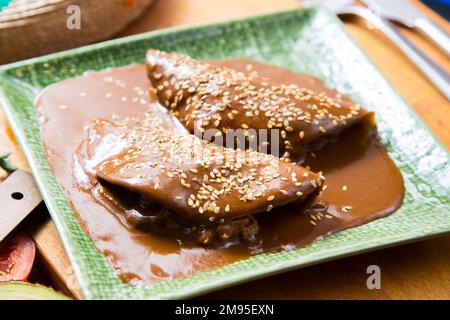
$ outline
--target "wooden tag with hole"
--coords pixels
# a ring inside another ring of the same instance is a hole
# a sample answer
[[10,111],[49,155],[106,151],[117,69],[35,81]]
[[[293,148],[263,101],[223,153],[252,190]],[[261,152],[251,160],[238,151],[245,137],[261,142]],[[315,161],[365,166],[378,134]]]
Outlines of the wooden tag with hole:
[[0,185],[0,242],[19,225],[22,220],[43,200],[31,174],[21,170],[16,170],[3,181]]

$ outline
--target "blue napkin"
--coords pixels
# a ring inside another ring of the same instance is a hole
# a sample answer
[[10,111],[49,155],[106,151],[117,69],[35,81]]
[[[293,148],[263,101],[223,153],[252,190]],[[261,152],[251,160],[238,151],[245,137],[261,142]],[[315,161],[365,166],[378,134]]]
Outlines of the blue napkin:
[[450,0],[421,0],[421,1],[432,9],[443,17],[448,21],[450,21]]
[[12,0],[0,0],[0,11],[4,8],[2,7],[6,7]]

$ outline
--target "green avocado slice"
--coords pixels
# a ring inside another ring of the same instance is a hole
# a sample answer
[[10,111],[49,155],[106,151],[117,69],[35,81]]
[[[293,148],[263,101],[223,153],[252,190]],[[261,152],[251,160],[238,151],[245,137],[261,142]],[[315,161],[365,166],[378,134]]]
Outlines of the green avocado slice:
[[40,285],[33,284],[22,282],[5,282],[0,284],[0,300],[70,300],[70,298],[51,289]]

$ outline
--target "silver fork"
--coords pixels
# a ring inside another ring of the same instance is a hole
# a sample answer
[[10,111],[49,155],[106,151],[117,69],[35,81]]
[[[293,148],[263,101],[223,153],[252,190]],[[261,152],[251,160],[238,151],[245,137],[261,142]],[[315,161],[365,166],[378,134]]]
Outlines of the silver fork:
[[367,8],[355,5],[355,1],[351,0],[306,0],[302,2],[309,4],[320,5],[340,16],[343,15],[351,15],[358,16],[369,22],[382,32],[392,41],[397,45],[400,49],[417,67],[440,91],[450,101],[450,75],[442,68],[422,51],[400,33],[395,26],[389,21],[381,17]]

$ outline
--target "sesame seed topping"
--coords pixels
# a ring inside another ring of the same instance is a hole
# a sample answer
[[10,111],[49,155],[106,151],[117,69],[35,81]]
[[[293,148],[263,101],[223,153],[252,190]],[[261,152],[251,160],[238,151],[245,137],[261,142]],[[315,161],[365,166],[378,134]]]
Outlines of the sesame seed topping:
[[346,206],[345,206],[341,209],[345,212],[348,212],[352,210],[352,206],[348,205]]
[[[128,177],[131,173],[143,184],[152,186],[148,192],[159,189],[163,192],[173,192],[175,200],[186,203],[187,210],[205,217],[197,219],[209,221],[211,216],[216,217],[214,222],[218,223],[221,213],[232,213],[226,219],[233,217],[232,209],[242,211],[246,204],[250,204],[249,209],[259,205],[261,211],[271,211],[278,203],[268,204],[278,198],[282,204],[283,198],[292,201],[304,194],[296,188],[304,182],[318,179],[316,175],[304,177],[305,169],[289,161],[281,162],[278,157],[253,151],[246,151],[223,148],[192,135],[165,128],[162,120],[157,120],[150,112],[144,118],[116,119],[114,123],[103,120],[97,120],[109,124],[116,129],[113,134],[121,141],[117,145],[128,146],[118,157],[108,159],[113,167],[117,167],[119,174]],[[270,194],[274,183],[279,186],[279,195]],[[158,182],[153,181],[155,172],[158,172]],[[251,203],[259,199],[267,201],[257,201],[255,205]],[[238,201],[242,204],[234,206]],[[283,168],[280,172],[280,164]]]
[[[187,56],[155,50],[151,50],[147,55],[147,64],[159,72],[150,72],[150,76],[160,98],[174,115],[178,115],[180,110],[184,110],[185,116],[180,118],[181,122],[186,125],[201,121],[203,130],[210,128],[217,128],[224,132],[226,127],[232,128],[257,129],[261,127],[280,129],[282,140],[281,152],[289,155],[288,150],[292,150],[299,139],[305,139],[305,129],[301,130],[298,128],[306,128],[309,136],[327,135],[327,129],[331,123],[335,126],[341,124],[346,125],[348,120],[361,115],[361,108],[356,105],[344,105],[340,95],[328,95],[295,85],[279,84],[272,84],[255,72],[242,72],[226,67],[218,67],[204,62],[196,61]],[[222,120],[226,120],[226,126],[220,127]],[[209,121],[202,122],[209,116]],[[244,124],[241,119],[247,119]]]

